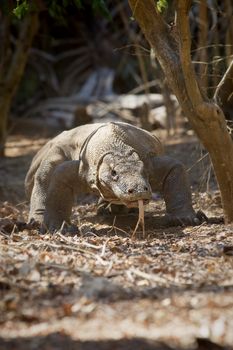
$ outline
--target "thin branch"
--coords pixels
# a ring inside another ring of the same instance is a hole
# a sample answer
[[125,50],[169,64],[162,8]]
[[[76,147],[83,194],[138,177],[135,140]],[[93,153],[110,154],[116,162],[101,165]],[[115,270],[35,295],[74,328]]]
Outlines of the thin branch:
[[214,96],[214,100],[217,102],[218,99],[220,94],[221,94],[222,89],[223,89],[226,82],[226,80],[231,79],[233,76],[233,58],[228,68],[218,85],[215,92]]
[[184,77],[187,92],[194,107],[195,106],[200,105],[203,101],[197,81],[193,65],[191,59],[191,39],[189,23],[189,18],[188,14],[191,3],[190,1],[177,1],[177,29],[179,34],[180,40],[180,55],[182,66]]

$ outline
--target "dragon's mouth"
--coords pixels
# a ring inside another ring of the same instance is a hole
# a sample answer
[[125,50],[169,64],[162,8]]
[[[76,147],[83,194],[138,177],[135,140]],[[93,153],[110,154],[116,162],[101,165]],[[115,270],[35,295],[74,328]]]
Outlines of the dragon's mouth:
[[[136,201],[131,201],[122,203],[127,207],[130,208],[134,208],[139,206],[138,201],[138,200]],[[143,199],[143,205],[145,205],[149,203],[149,200]]]
[[[103,198],[112,204],[123,205],[124,205],[129,208],[137,208],[139,206],[138,201],[139,200],[130,201],[120,200],[115,198],[113,199],[107,198]],[[143,199],[142,202],[143,200],[143,205],[147,205],[148,204],[150,200],[148,199]]]

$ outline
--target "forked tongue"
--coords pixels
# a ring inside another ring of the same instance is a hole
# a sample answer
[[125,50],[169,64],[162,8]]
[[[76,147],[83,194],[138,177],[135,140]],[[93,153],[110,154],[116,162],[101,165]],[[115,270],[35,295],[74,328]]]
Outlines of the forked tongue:
[[143,232],[143,238],[145,238],[145,231],[144,214],[144,207],[143,200],[138,200],[139,215],[138,220],[132,235],[131,238],[133,238],[134,237],[140,223],[141,223]]

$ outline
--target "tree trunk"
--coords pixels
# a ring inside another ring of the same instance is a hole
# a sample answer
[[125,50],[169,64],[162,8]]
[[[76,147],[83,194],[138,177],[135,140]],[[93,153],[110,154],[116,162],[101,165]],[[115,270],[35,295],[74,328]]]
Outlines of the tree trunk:
[[207,54],[208,38],[208,33],[207,6],[207,2],[203,1],[200,1],[199,5],[198,3],[199,9],[199,22],[198,41],[198,45],[200,49],[198,57],[199,62],[198,71],[200,77],[200,81],[202,88],[208,88],[208,58]]
[[169,84],[176,96],[182,108],[184,113],[189,120],[194,130],[209,153],[214,169],[221,193],[224,215],[226,223],[233,222],[233,144],[227,128],[223,112],[215,103],[208,101],[207,97],[199,87],[191,60],[190,51],[189,10],[192,1],[176,1],[177,19],[177,26],[172,28],[165,23],[157,10],[154,0],[128,0],[133,13],[133,17],[137,20],[144,34],[154,51],[167,78]]
[[[2,71],[4,71],[4,75],[1,76],[0,83],[0,156],[4,156],[4,149],[6,140],[7,132],[7,123],[12,100],[16,92],[22,76],[24,71],[32,41],[37,31],[38,27],[38,13],[34,12],[28,14],[23,20],[20,26],[20,30],[19,35],[17,41],[15,45],[15,49],[10,59],[2,64]],[[0,53],[3,55],[8,53],[4,51]]]
[[9,111],[11,103],[11,99],[9,98],[7,99],[6,95],[0,95],[0,157],[3,157],[4,155],[4,147],[7,135],[7,124]]

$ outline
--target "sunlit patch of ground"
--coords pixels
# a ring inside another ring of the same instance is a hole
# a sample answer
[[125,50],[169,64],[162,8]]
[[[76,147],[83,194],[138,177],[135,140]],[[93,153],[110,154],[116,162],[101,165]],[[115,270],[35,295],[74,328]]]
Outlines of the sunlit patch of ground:
[[[196,162],[201,156],[198,146],[194,141],[183,144],[179,142],[170,143],[168,152],[185,161],[187,168],[193,166],[191,178],[195,177],[197,183],[192,182],[194,190],[193,201],[196,209],[202,209],[211,218],[209,224],[205,223],[196,227],[166,227],[161,218],[164,212],[164,204],[159,197],[146,208],[145,222],[147,238],[143,240],[140,228],[133,240],[131,236],[138,218],[137,214],[117,216],[105,216],[97,215],[95,202],[81,203],[74,209],[73,219],[79,227],[80,233],[74,236],[58,233],[41,235],[35,230],[30,230],[19,224],[27,219],[28,207],[23,194],[23,181],[33,153],[45,140],[38,140],[31,143],[30,138],[10,140],[7,151],[10,157],[1,162],[0,171],[1,204],[0,211],[0,348],[7,349],[117,349],[166,349],[173,348],[220,349],[229,349],[233,342],[233,226],[221,224],[222,211],[219,194],[210,175],[204,179],[204,186],[210,186],[209,192],[197,192],[202,168]],[[189,154],[185,156],[188,148]]]

